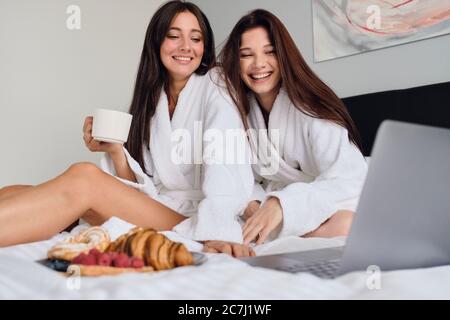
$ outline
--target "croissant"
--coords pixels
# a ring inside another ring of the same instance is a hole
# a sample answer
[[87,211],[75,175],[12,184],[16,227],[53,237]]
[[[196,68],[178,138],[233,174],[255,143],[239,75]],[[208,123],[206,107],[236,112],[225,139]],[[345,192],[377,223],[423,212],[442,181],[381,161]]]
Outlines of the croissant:
[[134,228],[128,233],[121,236],[116,240],[110,244],[106,250],[108,252],[123,252],[130,256],[141,258],[147,265],[152,267],[156,270],[165,270],[174,268],[180,266],[190,265],[193,264],[193,257],[183,244],[174,242],[169,239],[152,228]]

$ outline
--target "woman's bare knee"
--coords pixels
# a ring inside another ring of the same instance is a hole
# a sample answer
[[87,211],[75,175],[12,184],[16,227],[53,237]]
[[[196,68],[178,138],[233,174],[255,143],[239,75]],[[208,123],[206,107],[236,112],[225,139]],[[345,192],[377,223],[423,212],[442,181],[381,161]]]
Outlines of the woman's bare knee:
[[65,173],[66,174],[76,175],[80,177],[85,177],[87,178],[94,177],[101,169],[96,166],[95,164],[88,162],[80,162],[78,163],[72,164]]
[[69,197],[75,197],[78,201],[83,202],[88,202],[93,190],[95,190],[97,181],[101,173],[101,169],[100,169],[94,164],[87,162],[80,162],[70,166],[67,171],[63,173],[61,177],[62,183],[62,187],[66,192]]
[[351,226],[353,220],[354,212],[347,210],[341,210],[339,211],[338,211],[331,217],[329,221],[330,225],[330,230],[332,234],[332,236],[348,236]]
[[342,236],[348,236],[351,226],[353,219],[354,212],[347,210],[340,210],[333,214],[327,221],[322,224],[315,230],[311,232],[304,235],[303,237],[321,237],[328,238]]

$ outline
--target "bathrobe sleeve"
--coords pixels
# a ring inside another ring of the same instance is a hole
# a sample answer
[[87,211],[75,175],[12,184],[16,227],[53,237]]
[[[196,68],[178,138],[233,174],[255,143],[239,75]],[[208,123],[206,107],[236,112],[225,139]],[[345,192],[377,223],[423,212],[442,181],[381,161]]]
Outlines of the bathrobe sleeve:
[[338,210],[345,209],[355,211],[367,172],[367,165],[363,156],[357,147],[349,141],[347,130],[342,127],[328,121],[320,119],[310,119],[308,132],[311,157],[320,173],[312,183],[293,183],[279,191],[267,193],[267,197],[277,197],[280,201],[283,211],[283,220],[280,232],[278,236],[303,235],[316,229],[333,214]]
[[[254,179],[250,163],[247,157],[250,153],[241,119],[234,105],[217,92],[211,102],[206,105],[204,119],[203,153],[202,178],[201,188],[206,198],[200,201],[197,214],[183,221],[174,228],[175,231],[196,241],[219,240],[239,243],[243,242],[242,230],[239,219],[248,202],[253,190]],[[225,143],[226,135],[230,130],[237,132],[238,148],[234,148]],[[245,156],[243,162],[227,161],[227,155]]]
[[[125,184],[145,193],[156,200],[158,194],[157,190],[151,177],[144,173],[137,161],[133,158],[131,156],[124,146],[123,148],[124,152],[126,156],[128,163],[137,180],[137,183],[121,178],[117,176],[113,162],[109,154],[105,153],[102,157],[100,161],[100,166],[102,170],[111,175],[116,177],[119,180]],[[148,149],[144,148],[144,159],[145,163],[149,163],[150,153]]]
[[255,181],[253,187],[252,195],[251,196],[249,200],[249,202],[254,201],[264,202],[266,195],[266,193],[261,183],[257,181]]

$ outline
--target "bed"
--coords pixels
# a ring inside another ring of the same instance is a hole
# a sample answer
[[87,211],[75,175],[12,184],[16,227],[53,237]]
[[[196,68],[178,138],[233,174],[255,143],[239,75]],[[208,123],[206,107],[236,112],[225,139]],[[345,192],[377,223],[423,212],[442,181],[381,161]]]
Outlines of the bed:
[[[66,277],[35,262],[45,257],[49,247],[69,234],[63,232],[50,240],[0,249],[0,298],[5,299],[203,299],[450,299],[450,266],[444,266],[431,268],[382,272],[378,282],[374,283],[373,273],[357,272],[347,274],[332,280],[325,280],[306,273],[293,274],[260,268],[252,267],[238,260],[223,254],[207,254],[207,260],[203,265],[178,268],[173,270],[144,274],[131,274],[88,278]],[[387,118],[450,127],[448,109],[442,107],[450,104],[450,82],[424,87],[348,98],[344,100],[362,133],[365,155],[370,155],[375,133],[381,121]],[[345,238],[334,239],[289,237],[254,247],[258,255],[306,250],[345,245]],[[201,251],[202,247],[199,243],[181,238],[172,231],[165,234],[173,240],[182,242],[192,251]]]
[[[45,257],[49,247],[69,234],[65,233],[56,236],[50,240],[0,249],[0,299],[184,299],[188,300],[195,299],[270,299],[274,300],[283,299],[450,299],[450,266],[445,266],[422,269],[382,272],[377,283],[373,283],[372,273],[360,272],[350,273],[332,280],[321,279],[306,273],[291,274],[273,270],[251,267],[243,262],[223,254],[207,254],[207,261],[201,265],[177,268],[172,270],[143,274],[128,274],[117,276],[87,277],[66,277],[35,262]],[[258,255],[340,246],[345,243],[345,238],[332,238],[334,239],[288,237],[254,247]],[[193,241],[181,238],[173,232],[164,233],[174,241],[181,241],[192,251],[201,251],[201,245]]]

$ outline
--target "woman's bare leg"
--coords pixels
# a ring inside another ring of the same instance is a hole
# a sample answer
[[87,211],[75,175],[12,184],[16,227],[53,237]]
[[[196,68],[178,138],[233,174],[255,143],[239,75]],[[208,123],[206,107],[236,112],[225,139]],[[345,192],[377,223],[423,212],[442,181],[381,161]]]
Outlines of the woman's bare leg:
[[127,186],[115,178],[105,173],[91,163],[79,163],[72,166],[61,175],[47,182],[24,191],[0,201],[0,247],[21,243],[43,240],[49,238],[89,212],[91,219],[95,218],[97,222],[105,221],[111,217],[116,216],[137,225],[151,227],[160,230],[169,230],[186,218],[143,193]]
[[[26,190],[28,190],[34,186],[31,185],[11,185],[0,189],[0,201],[6,198],[17,194]],[[63,230],[69,232],[80,223],[77,219],[69,226],[65,229]],[[86,213],[90,215],[91,217],[93,214],[90,209],[89,212]]]
[[[26,190],[28,190],[34,186],[30,185],[11,185],[0,189],[0,201],[4,199],[5,198],[15,195]],[[82,217],[92,225],[99,225],[103,223],[105,221],[103,221],[98,218],[98,214],[96,213],[92,210],[88,210]],[[68,227],[63,231],[69,231],[78,225],[78,220],[75,221]]]
[[334,215],[315,230],[302,236],[304,237],[321,237],[328,238],[340,236],[347,236],[350,230],[351,225],[353,218],[354,212],[350,211],[343,210],[337,211]]
[[14,185],[10,186],[4,187],[0,189],[0,201],[5,198],[16,194],[26,190],[32,187],[31,185]]

